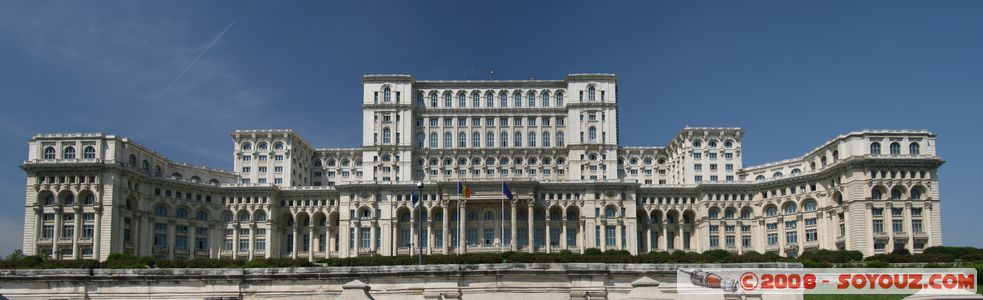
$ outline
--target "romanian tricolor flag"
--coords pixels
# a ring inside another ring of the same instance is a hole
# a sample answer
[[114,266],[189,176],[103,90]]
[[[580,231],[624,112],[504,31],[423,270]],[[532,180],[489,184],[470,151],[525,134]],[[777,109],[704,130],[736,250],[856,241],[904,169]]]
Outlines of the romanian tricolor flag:
[[463,195],[465,199],[467,199],[471,196],[472,192],[471,186],[465,185],[461,182],[458,182],[458,193],[459,195]]

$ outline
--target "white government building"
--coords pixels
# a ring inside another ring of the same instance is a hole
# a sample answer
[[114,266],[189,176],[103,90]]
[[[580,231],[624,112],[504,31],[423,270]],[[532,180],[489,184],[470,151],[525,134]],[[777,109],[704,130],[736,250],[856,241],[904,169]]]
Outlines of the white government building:
[[[811,249],[848,249],[870,255],[905,248],[915,253],[942,243],[937,170],[944,163],[936,154],[936,136],[928,131],[866,130],[841,135],[798,157],[756,166],[742,165],[741,128],[684,128],[663,147],[627,147],[619,145],[618,82],[613,74],[570,74],[563,80],[417,80],[411,75],[363,75],[362,146],[357,148],[315,148],[292,130],[237,130],[231,133],[235,170],[229,171],[178,163],[125,137],[102,134],[38,134],[30,140],[28,158],[21,167],[27,174],[23,251],[27,254],[46,254],[59,259],[106,259],[111,252],[163,258],[224,257],[240,258],[273,257],[311,258],[418,254],[421,243],[427,255],[504,251],[545,252],[623,249],[635,254],[656,251],[723,249],[737,253],[775,251],[790,257]],[[423,231],[419,211],[409,198],[422,181]],[[474,192],[466,201],[458,193],[458,181],[470,186]],[[516,198],[505,202],[501,188],[505,181]]]

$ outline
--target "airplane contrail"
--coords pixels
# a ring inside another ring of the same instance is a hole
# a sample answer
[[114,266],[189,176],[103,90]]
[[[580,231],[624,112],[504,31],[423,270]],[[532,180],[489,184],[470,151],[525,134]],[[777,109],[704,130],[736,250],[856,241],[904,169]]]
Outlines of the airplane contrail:
[[190,70],[199,60],[234,24],[234,21],[228,24],[207,46],[203,49],[185,69],[169,84],[165,90],[175,83],[184,76],[186,72]]

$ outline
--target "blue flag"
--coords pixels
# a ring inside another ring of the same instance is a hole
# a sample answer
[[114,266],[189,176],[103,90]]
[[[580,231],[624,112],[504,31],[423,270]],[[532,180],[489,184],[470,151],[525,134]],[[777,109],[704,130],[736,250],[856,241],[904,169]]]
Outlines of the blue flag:
[[417,195],[415,190],[413,190],[411,194],[411,202],[412,206],[416,206],[419,201],[419,195]]
[[513,195],[509,188],[507,184],[503,181],[502,186],[502,191],[506,198],[507,198],[510,200],[514,199],[513,198]]

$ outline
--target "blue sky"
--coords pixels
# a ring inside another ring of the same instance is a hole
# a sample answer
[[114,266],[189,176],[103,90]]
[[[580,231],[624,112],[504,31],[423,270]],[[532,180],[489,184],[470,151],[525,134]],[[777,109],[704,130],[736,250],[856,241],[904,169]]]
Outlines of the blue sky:
[[2,1],[0,11],[0,142],[0,213],[0,254],[21,247],[25,175],[18,167],[27,156],[26,141],[37,132],[104,132],[130,137],[177,160],[229,169],[232,163],[230,131],[240,128],[293,128],[318,147],[343,147],[359,145],[360,75],[367,73],[410,73],[421,79],[486,79],[493,68],[497,79],[560,79],[567,73],[606,72],[618,74],[622,145],[663,145],[684,126],[734,126],[746,128],[744,160],[749,165],[799,156],[839,134],[867,128],[929,129],[938,135],[938,151],[946,163],[940,170],[944,244],[983,247],[977,219],[983,210],[980,194],[972,192],[983,168],[979,119],[983,89],[983,1],[611,1],[580,2],[482,1],[299,1],[295,2],[221,1],[120,1]]

